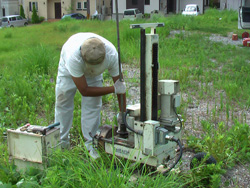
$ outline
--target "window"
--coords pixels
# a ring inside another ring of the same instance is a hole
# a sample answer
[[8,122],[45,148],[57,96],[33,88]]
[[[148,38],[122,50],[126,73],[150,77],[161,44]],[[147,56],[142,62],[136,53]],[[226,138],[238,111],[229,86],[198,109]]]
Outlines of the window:
[[2,18],[2,22],[7,22],[8,20],[8,18]]
[[22,20],[22,17],[21,16],[17,16],[17,20]]
[[83,2],[83,8],[86,9],[87,9],[87,2]]
[[145,0],[145,5],[150,5],[150,0]]
[[16,21],[16,17],[12,17],[8,19],[10,19],[10,21]]
[[82,9],[82,3],[81,2],[77,2],[77,9]]
[[138,0],[132,0],[132,5],[137,5],[138,4]]
[[137,14],[141,13],[139,9],[137,9],[135,10],[136,14]]
[[126,10],[128,11],[124,11],[124,15],[134,15],[134,11],[132,10]]
[[77,18],[78,16],[78,19],[84,19],[84,16],[80,14],[78,14]]
[[33,7],[33,3],[35,6],[37,12],[38,10],[38,3],[36,2],[29,2],[29,11],[32,11]]

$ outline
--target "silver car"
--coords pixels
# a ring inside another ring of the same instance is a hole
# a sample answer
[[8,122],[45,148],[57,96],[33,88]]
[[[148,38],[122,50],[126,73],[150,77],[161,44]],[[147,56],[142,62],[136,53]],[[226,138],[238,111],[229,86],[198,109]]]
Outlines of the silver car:
[[186,15],[184,16],[189,15],[198,16],[200,14],[200,10],[198,5],[196,4],[190,4],[186,5],[186,6],[183,12],[182,11],[182,15]]
[[27,26],[28,24],[28,20],[19,15],[9,15],[11,16],[6,16],[1,18],[2,22],[2,27],[12,27]]
[[143,18],[143,14],[138,10],[140,9],[135,8],[133,9],[126,9],[124,12],[123,20],[124,19],[133,20],[137,19],[141,19]]

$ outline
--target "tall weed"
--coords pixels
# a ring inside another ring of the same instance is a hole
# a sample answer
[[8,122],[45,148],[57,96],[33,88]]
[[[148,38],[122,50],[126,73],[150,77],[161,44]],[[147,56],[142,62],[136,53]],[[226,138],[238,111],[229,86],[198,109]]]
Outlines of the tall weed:
[[51,72],[56,70],[53,70],[52,67],[53,63],[54,65],[55,58],[51,53],[49,48],[41,44],[42,45],[39,45],[30,49],[22,59],[21,57],[21,61],[18,67],[20,67],[18,69],[23,71],[27,74],[29,75],[36,74],[43,75],[47,75]]
[[200,139],[191,135],[188,138],[188,143],[189,147],[196,149],[198,151],[204,151],[210,154],[216,159],[218,163],[222,162],[224,167],[227,166],[232,166],[235,162],[239,160],[244,161],[249,161],[250,154],[250,150],[249,146],[250,142],[248,138],[249,138],[250,134],[249,129],[249,125],[240,123],[236,120],[233,128],[229,128],[222,122],[217,125],[212,124],[206,121],[202,121],[202,129],[203,133]]

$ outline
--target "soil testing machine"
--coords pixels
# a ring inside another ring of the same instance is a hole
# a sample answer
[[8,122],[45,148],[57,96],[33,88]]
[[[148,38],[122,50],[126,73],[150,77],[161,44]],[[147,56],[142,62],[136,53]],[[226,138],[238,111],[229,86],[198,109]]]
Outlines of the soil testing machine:
[[[140,60],[140,103],[127,107],[127,111],[123,113],[123,118],[124,124],[113,127],[110,125],[104,125],[98,130],[97,134],[93,136],[95,146],[102,149],[109,154],[114,154],[119,157],[146,164],[150,166],[157,167],[164,164],[167,168],[173,168],[180,159],[182,154],[182,147],[180,141],[182,125],[182,120],[176,111],[176,108],[180,106],[181,98],[179,94],[180,90],[179,82],[175,80],[158,80],[158,72],[159,68],[158,59],[159,36],[156,33],[156,27],[164,27],[164,23],[146,23],[144,24],[134,24],[130,25],[130,29],[140,29],[141,35],[141,47],[140,51],[141,55]],[[176,158],[175,163],[170,166],[166,164],[173,158]],[[180,151],[177,158],[176,151],[178,147]],[[151,31],[150,33],[146,33],[146,29]]]

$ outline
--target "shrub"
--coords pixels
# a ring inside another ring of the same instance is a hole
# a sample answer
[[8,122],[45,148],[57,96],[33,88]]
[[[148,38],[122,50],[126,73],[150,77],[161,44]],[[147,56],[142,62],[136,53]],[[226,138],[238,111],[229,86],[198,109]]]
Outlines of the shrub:
[[44,17],[39,17],[39,23],[43,22],[45,19]]
[[35,7],[35,4],[33,4],[32,15],[32,23],[39,23],[39,17],[37,13],[37,11]]
[[20,6],[20,16],[23,16],[21,17],[26,18],[24,12],[23,6],[21,4]]
[[150,18],[150,14],[146,13],[144,14],[144,18]]
[[12,33],[11,32],[7,32],[4,36],[4,38],[12,38]]

